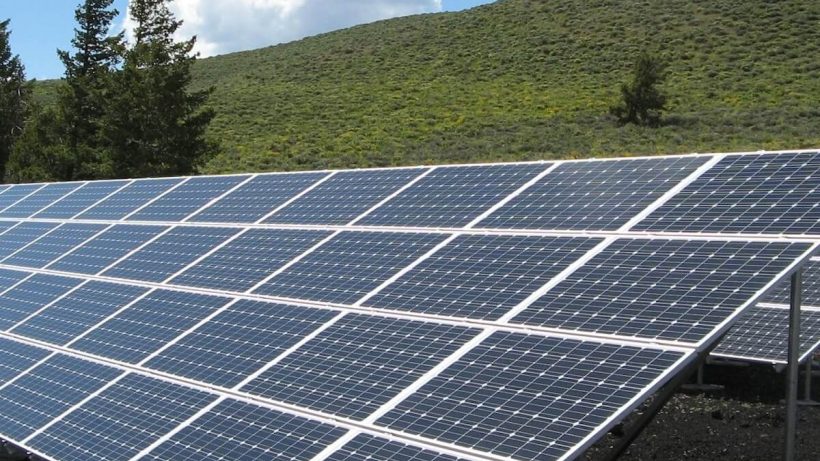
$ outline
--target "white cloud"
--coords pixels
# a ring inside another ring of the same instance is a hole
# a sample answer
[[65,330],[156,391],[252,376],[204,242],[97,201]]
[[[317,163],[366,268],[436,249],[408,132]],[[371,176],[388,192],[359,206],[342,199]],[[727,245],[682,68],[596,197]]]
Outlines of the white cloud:
[[[196,50],[204,57],[236,51],[258,48],[299,39],[304,37],[377,20],[413,14],[442,11],[442,0],[173,0],[171,8],[177,18],[185,21],[177,37],[181,39],[197,35]],[[131,26],[130,21],[125,21],[127,31]]]

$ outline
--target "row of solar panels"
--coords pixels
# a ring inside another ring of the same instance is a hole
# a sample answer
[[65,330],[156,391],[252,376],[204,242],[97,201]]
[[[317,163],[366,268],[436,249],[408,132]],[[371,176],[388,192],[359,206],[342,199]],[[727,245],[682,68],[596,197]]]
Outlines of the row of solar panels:
[[[5,222],[7,228],[0,236],[0,267],[45,269],[63,275],[92,275],[114,279],[317,303],[379,309],[392,312],[432,315],[448,318],[487,320],[581,332],[696,343],[812,247],[809,243],[668,239],[523,236],[426,233],[256,229],[83,224],[79,223]],[[33,298],[30,294],[45,291],[48,296],[60,296],[78,279],[57,277],[65,282],[39,284],[37,275],[22,281],[26,273],[5,271],[0,307],[21,298],[38,306],[44,297]],[[538,290],[572,265],[573,272],[543,294]],[[692,257],[706,254],[705,261]]]
[[[720,342],[710,355],[713,357],[774,364],[787,364],[789,317],[790,285],[787,280],[754,307],[746,312],[740,317],[731,330]],[[802,304],[800,326],[800,362],[810,359],[813,353],[820,348],[820,258],[814,258],[803,267]]]
[[[816,217],[818,197],[812,176],[803,177],[793,172],[815,170],[820,162],[820,153],[769,155],[692,156],[628,160],[474,166],[181,178],[7,186],[0,194],[0,218],[15,218],[283,224],[424,227],[461,227],[471,225],[482,228],[558,230],[616,230],[628,223],[656,199],[673,190],[685,178],[699,170],[703,174],[633,230],[659,231],[811,234],[820,231]],[[787,202],[792,205],[786,210],[777,204]]]

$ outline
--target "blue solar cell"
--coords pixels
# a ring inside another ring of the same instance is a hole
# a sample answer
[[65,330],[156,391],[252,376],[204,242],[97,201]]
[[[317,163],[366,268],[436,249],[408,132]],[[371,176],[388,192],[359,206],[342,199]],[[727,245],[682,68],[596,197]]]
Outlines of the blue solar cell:
[[820,177],[820,153],[727,156],[635,227],[636,230],[679,232],[763,233],[820,234],[820,189],[817,182]]
[[131,213],[182,181],[180,178],[169,178],[165,179],[144,179],[135,181],[110,196],[77,216],[78,219],[119,220]]
[[60,297],[82,282],[78,279],[40,274],[36,274],[1,295],[0,298],[0,329],[7,329]]
[[332,311],[244,300],[240,300],[149,361],[145,366],[196,380],[231,388],[262,367],[285,350],[337,315]]
[[617,230],[706,162],[709,157],[675,157],[667,158],[575,162],[563,164],[479,223],[477,227],[494,228],[591,230]]
[[0,235],[1,235],[6,231],[10,229],[16,225],[19,224],[19,221],[0,221]]
[[465,235],[457,238],[364,303],[368,307],[386,308],[432,314],[495,320],[525,299],[600,242],[600,239],[485,235]]
[[138,363],[173,339],[194,326],[201,320],[228,302],[227,298],[164,290],[158,290],[151,293],[93,330],[71,345],[74,349],[130,363]]
[[[756,306],[744,312],[726,335],[721,339],[719,344],[712,350],[712,355],[751,359],[756,361],[788,364],[788,350],[789,310],[785,308],[772,308]],[[820,342],[820,312],[803,309],[800,314],[799,357],[815,350]]]
[[0,255],[9,255],[60,225],[55,223],[31,222],[21,222],[16,226],[5,231],[0,237]]
[[580,442],[632,399],[644,392],[649,385],[683,356],[680,352],[659,350],[503,332],[497,332],[378,420],[376,424],[446,442],[520,460],[571,458]]
[[365,418],[477,334],[479,330],[463,327],[360,315],[347,315],[242,388],[243,391],[317,410],[358,419]]
[[191,178],[183,184],[164,195],[160,198],[127,218],[132,221],[165,221],[170,222],[181,221],[213,200],[248,178],[250,176],[217,176],[213,177],[197,177]]
[[43,359],[51,353],[49,351],[13,341],[4,338],[0,338],[0,383],[5,383]]
[[0,294],[25,278],[32,273],[4,269],[0,269]]
[[128,184],[128,181],[100,181],[90,182],[70,193],[33,216],[36,218],[55,219],[66,219],[71,218],[80,213],[119,189]]
[[168,282],[174,284],[242,292],[252,287],[292,259],[331,234],[326,231],[251,229],[227,244]]
[[511,322],[589,332],[615,334],[624,336],[697,342],[702,339],[810,248],[808,244],[754,242],[621,239],[615,242],[517,315]]
[[519,164],[460,167],[440,167],[356,223],[362,225],[391,226],[463,227],[547,168],[548,164]]
[[130,374],[67,415],[61,420],[27,442],[32,448],[54,459],[84,461],[93,459],[106,460],[126,460],[132,457],[216,399],[212,394],[143,376]]
[[142,459],[151,460],[199,461],[204,459],[286,461],[309,461],[326,447],[342,436],[347,430],[327,424],[234,400],[223,401],[167,440]]
[[326,458],[329,461],[455,461],[459,461],[464,459],[409,445],[396,441],[386,439],[363,433],[358,435],[349,442]]
[[274,174],[257,176],[237,189],[194,216],[189,220],[197,222],[252,223],[259,220],[283,204],[314,183],[327,175],[327,173],[300,173],[298,174]]
[[[802,289],[801,292],[802,305],[820,307],[820,261],[810,261],[803,265]],[[788,305],[790,302],[790,280],[787,279],[778,284],[773,291],[765,296],[763,302],[778,303]]]
[[65,345],[73,339],[146,292],[146,288],[95,281],[90,281],[85,284],[17,327],[12,332],[54,344]]
[[10,385],[0,390],[0,426],[4,435],[20,440],[25,438],[85,398],[122,373],[121,370],[63,355],[56,355],[44,362]]
[[239,229],[227,228],[217,228],[177,227],[147,245],[103,273],[106,276],[156,282],[161,282],[187,266],[235,234],[239,232]]
[[84,184],[82,183],[55,183],[53,184],[48,184],[41,189],[0,212],[0,216],[5,217],[10,217],[25,218],[31,216]]
[[150,240],[168,228],[161,226],[115,225],[101,234],[47,266],[46,269],[86,274],[97,274],[129,253]]
[[0,212],[8,208],[44,186],[43,184],[24,184],[22,185],[15,185],[8,188],[1,193],[0,194]]
[[430,250],[448,236],[440,234],[419,234],[388,232],[343,232],[255,290],[256,294],[280,296],[338,303],[350,303],[354,302]]
[[105,228],[106,225],[65,223],[32,243],[1,261],[4,264],[28,267],[42,268],[72,249],[76,247]]
[[346,224],[398,190],[424,171],[424,169],[395,169],[397,170],[353,171],[339,172],[329,179],[270,217],[264,221],[270,223],[305,224]]

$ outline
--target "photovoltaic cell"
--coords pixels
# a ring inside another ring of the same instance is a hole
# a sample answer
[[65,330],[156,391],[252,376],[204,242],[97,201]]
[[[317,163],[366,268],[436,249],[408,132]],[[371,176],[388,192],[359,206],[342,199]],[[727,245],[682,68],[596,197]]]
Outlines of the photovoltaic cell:
[[533,336],[515,333],[497,332],[378,420],[377,424],[410,433],[519,460],[557,459],[572,452],[578,443],[636,396],[683,357],[683,353],[567,339]]
[[440,167],[392,199],[369,214],[356,224],[380,226],[442,227],[461,227],[467,224],[546,169],[549,164],[519,164],[460,167]]
[[69,219],[80,213],[119,189],[127,184],[129,181],[95,181],[88,183],[34,215],[35,218],[52,219]]
[[600,239],[486,235],[464,235],[457,238],[367,301],[366,306],[441,315],[495,320],[517,305],[600,242]]
[[19,224],[19,221],[0,221],[0,234],[1,234],[13,227]]
[[[809,261],[803,267],[803,273],[801,291],[802,305],[820,307],[820,261]],[[778,303],[788,305],[790,302],[790,280],[786,279],[779,283],[773,291],[764,297],[763,302]]]
[[352,314],[344,317],[245,386],[242,390],[273,399],[329,413],[360,419],[365,418],[477,334],[479,330],[463,327]]
[[63,355],[55,355],[10,385],[0,390],[0,426],[4,435],[22,440],[102,387],[108,382],[121,374],[121,370]]
[[65,223],[17,252],[2,260],[2,264],[40,268],[44,267],[73,248],[79,245],[105,228],[106,225]]
[[0,293],[6,290],[25,278],[31,274],[27,272],[17,271],[4,269],[0,269]]
[[810,248],[808,244],[727,241],[622,239],[615,242],[521,312],[511,322],[589,332],[614,334],[625,336],[697,342],[702,339]]
[[77,289],[14,329],[13,332],[24,336],[59,345],[65,345],[73,339],[146,292],[146,288],[95,281],[90,281]]
[[0,297],[0,329],[7,329],[58,298],[82,282],[78,279],[41,274],[36,274],[4,293]]
[[299,193],[327,175],[327,173],[302,173],[298,174],[283,174],[259,175],[207,208],[196,214],[190,220],[196,222],[249,223],[257,221]]
[[326,447],[342,436],[347,430],[327,424],[234,400],[228,398],[184,428],[142,459],[151,460],[199,461],[204,459],[278,461],[309,461]]
[[55,223],[32,222],[22,222],[14,227],[9,229],[0,236],[0,255],[9,255],[20,249],[51,230],[60,225]]
[[44,187],[31,195],[21,200],[12,206],[0,212],[0,217],[10,217],[25,218],[31,216],[82,185],[82,183],[55,183],[53,184],[48,184]]
[[635,227],[637,230],[683,232],[759,233],[820,234],[820,190],[817,186],[820,175],[820,153],[729,156],[725,158]]
[[389,440],[362,433],[358,435],[328,457],[327,461],[392,461],[396,460],[407,461],[459,461],[463,459],[395,441]]
[[338,314],[332,311],[245,300],[240,300],[212,319],[149,361],[145,366],[199,381],[230,388],[261,368],[277,356]]
[[129,459],[180,424],[216,398],[211,394],[144,376],[131,374],[99,394],[29,441],[29,445],[49,457],[66,461],[109,460]]
[[[744,313],[712,352],[712,355],[746,358],[774,363],[788,363],[788,353],[789,310],[785,308],[754,307]],[[820,344],[820,312],[803,309],[800,316],[800,344],[799,353],[800,357],[810,352]]]
[[709,157],[660,158],[610,161],[598,161],[565,163],[480,222],[477,227],[489,228],[592,230],[617,230],[706,162]]
[[338,303],[345,304],[354,302],[430,250],[448,236],[437,234],[421,234],[378,232],[344,232],[335,237],[255,290],[254,293],[260,294]]
[[217,228],[177,227],[158,238],[103,273],[105,276],[156,282],[161,282],[182,269],[238,232],[240,229],[224,228]]
[[227,298],[164,290],[158,290],[151,293],[93,330],[88,334],[71,345],[73,349],[130,363],[138,363],[173,339],[228,302]]
[[[36,363],[49,355],[49,351],[13,341],[4,338],[0,338],[0,383],[4,383],[10,380]],[[0,433],[5,432],[0,428]]]
[[118,220],[123,218],[174,186],[182,180],[178,178],[170,178],[166,179],[149,179],[137,180],[80,214],[76,219]]
[[46,269],[86,274],[96,274],[156,236],[167,228],[162,226],[115,225],[96,237],[47,266]]
[[183,220],[192,213],[204,206],[230,189],[248,178],[248,176],[216,176],[214,177],[197,177],[191,178],[183,184],[163,196],[154,202],[130,216],[126,219],[132,221],[165,221],[170,222]]
[[422,169],[395,169],[397,170],[355,171],[339,172],[332,177],[264,221],[268,223],[344,225],[348,223],[405,185],[426,170]]
[[0,193],[0,212],[8,208],[26,197],[33,192],[43,187],[43,184],[24,184],[22,185],[15,185]]
[[286,230],[264,229],[251,229],[169,281],[173,284],[242,292],[250,288],[288,262],[331,234],[325,231]]

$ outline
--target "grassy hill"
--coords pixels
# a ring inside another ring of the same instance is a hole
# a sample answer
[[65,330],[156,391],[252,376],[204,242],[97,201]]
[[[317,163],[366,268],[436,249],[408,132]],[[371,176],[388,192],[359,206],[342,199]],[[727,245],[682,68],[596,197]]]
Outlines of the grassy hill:
[[[814,0],[772,2],[759,0],[663,1],[606,0],[592,3],[584,0],[505,0],[464,12],[422,15],[373,23],[278,46],[201,60],[195,67],[196,87],[216,87],[211,102],[218,114],[210,133],[223,144],[224,153],[208,164],[206,172],[219,172],[458,162],[588,156],[792,148],[820,146],[820,5]],[[644,48],[661,56],[669,63],[669,79],[665,86],[671,102],[665,125],[658,129],[618,126],[607,111],[617,99],[620,84],[628,78],[634,59]]]

